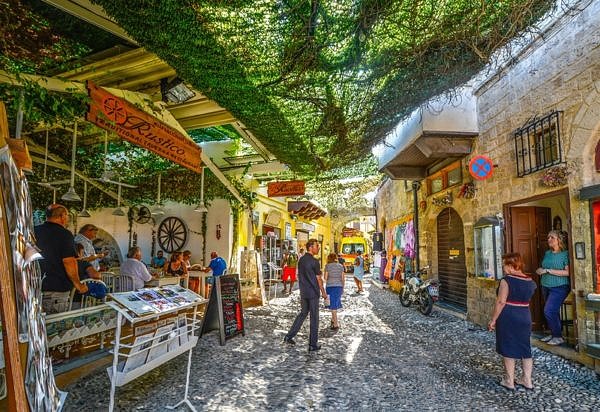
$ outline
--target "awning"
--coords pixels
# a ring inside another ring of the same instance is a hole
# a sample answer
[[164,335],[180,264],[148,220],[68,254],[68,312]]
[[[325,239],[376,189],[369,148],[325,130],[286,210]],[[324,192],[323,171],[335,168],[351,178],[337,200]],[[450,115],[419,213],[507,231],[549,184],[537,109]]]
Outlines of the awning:
[[470,88],[464,88],[457,92],[460,96],[456,98],[459,103],[455,105],[444,98],[431,101],[422,107],[416,110],[406,119],[399,123],[392,133],[387,136],[384,143],[374,148],[374,154],[378,158],[379,170],[394,179],[420,180],[426,177],[428,168],[441,161],[453,158],[457,159],[471,153],[473,140],[479,135],[477,123],[476,102]]
[[288,203],[288,212],[306,219],[313,220],[324,216],[328,213],[315,204],[309,201],[293,201]]

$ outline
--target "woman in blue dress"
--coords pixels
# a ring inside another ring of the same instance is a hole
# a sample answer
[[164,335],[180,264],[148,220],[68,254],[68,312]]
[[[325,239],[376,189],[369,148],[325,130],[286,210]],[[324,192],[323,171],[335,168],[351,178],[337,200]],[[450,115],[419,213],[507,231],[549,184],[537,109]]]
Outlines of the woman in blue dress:
[[[499,385],[510,390],[515,390],[515,384],[520,385],[528,389],[533,389],[532,374],[533,362],[530,343],[531,327],[532,323],[529,302],[535,291],[536,285],[533,280],[522,272],[523,262],[521,255],[517,253],[511,253],[503,256],[503,269],[506,276],[500,281],[494,310],[491,320],[488,325],[488,330],[496,330],[496,350],[503,358],[505,374]],[[523,377],[519,380],[515,380],[515,365],[517,358],[522,360]]]
[[549,345],[559,345],[565,342],[562,336],[562,326],[560,318],[560,307],[570,292],[569,267],[569,261],[568,252],[565,246],[565,239],[564,232],[553,230],[548,233],[547,241],[550,249],[547,250],[541,263],[541,267],[536,270],[536,273],[541,276],[542,293],[545,301],[544,314],[547,325],[552,334],[539,339]]

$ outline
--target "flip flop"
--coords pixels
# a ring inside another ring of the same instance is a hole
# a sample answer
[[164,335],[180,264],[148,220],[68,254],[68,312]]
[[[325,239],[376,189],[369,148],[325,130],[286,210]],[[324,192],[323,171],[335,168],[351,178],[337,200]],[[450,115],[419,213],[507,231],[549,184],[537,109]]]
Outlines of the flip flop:
[[534,386],[529,387],[525,385],[521,382],[519,381],[515,381],[515,384],[519,386],[524,388],[524,389],[528,391],[532,391],[534,390]]
[[502,381],[501,381],[497,384],[506,390],[511,391],[515,391],[515,388],[507,385]]

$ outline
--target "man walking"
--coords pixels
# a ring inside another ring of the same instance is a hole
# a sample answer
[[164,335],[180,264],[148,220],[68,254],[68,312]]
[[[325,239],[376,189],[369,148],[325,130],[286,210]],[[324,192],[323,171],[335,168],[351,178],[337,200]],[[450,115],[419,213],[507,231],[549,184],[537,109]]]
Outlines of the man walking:
[[314,256],[319,253],[319,242],[315,239],[309,239],[306,245],[307,252],[299,259],[297,268],[301,305],[301,311],[296,317],[290,330],[284,338],[284,342],[291,345],[295,344],[294,338],[299,331],[308,314],[310,313],[310,323],[309,352],[318,351],[321,347],[318,343],[319,309],[319,294],[325,299],[327,296],[323,284],[319,262]]

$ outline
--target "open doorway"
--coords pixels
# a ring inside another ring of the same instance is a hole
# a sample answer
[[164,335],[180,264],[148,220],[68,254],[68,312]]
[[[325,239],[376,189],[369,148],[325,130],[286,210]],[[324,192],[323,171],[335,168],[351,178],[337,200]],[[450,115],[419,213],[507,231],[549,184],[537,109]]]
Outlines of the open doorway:
[[[571,228],[569,223],[570,207],[568,189],[556,191],[509,203],[504,205],[504,213],[506,221],[505,243],[507,252],[517,252],[521,254],[525,263],[524,272],[531,275],[537,285],[537,289],[530,306],[532,317],[532,330],[539,333],[547,329],[543,311],[544,305],[539,276],[535,275],[535,271],[540,265],[545,252],[548,248],[547,235],[550,230],[561,230],[567,232],[567,245],[569,252],[569,262],[573,261],[571,242]],[[576,345],[576,332],[572,322],[576,315],[573,295],[569,294],[561,308],[561,318],[563,325],[563,335],[571,345]],[[569,264],[570,271],[571,289],[575,288],[572,268],[572,264]]]

